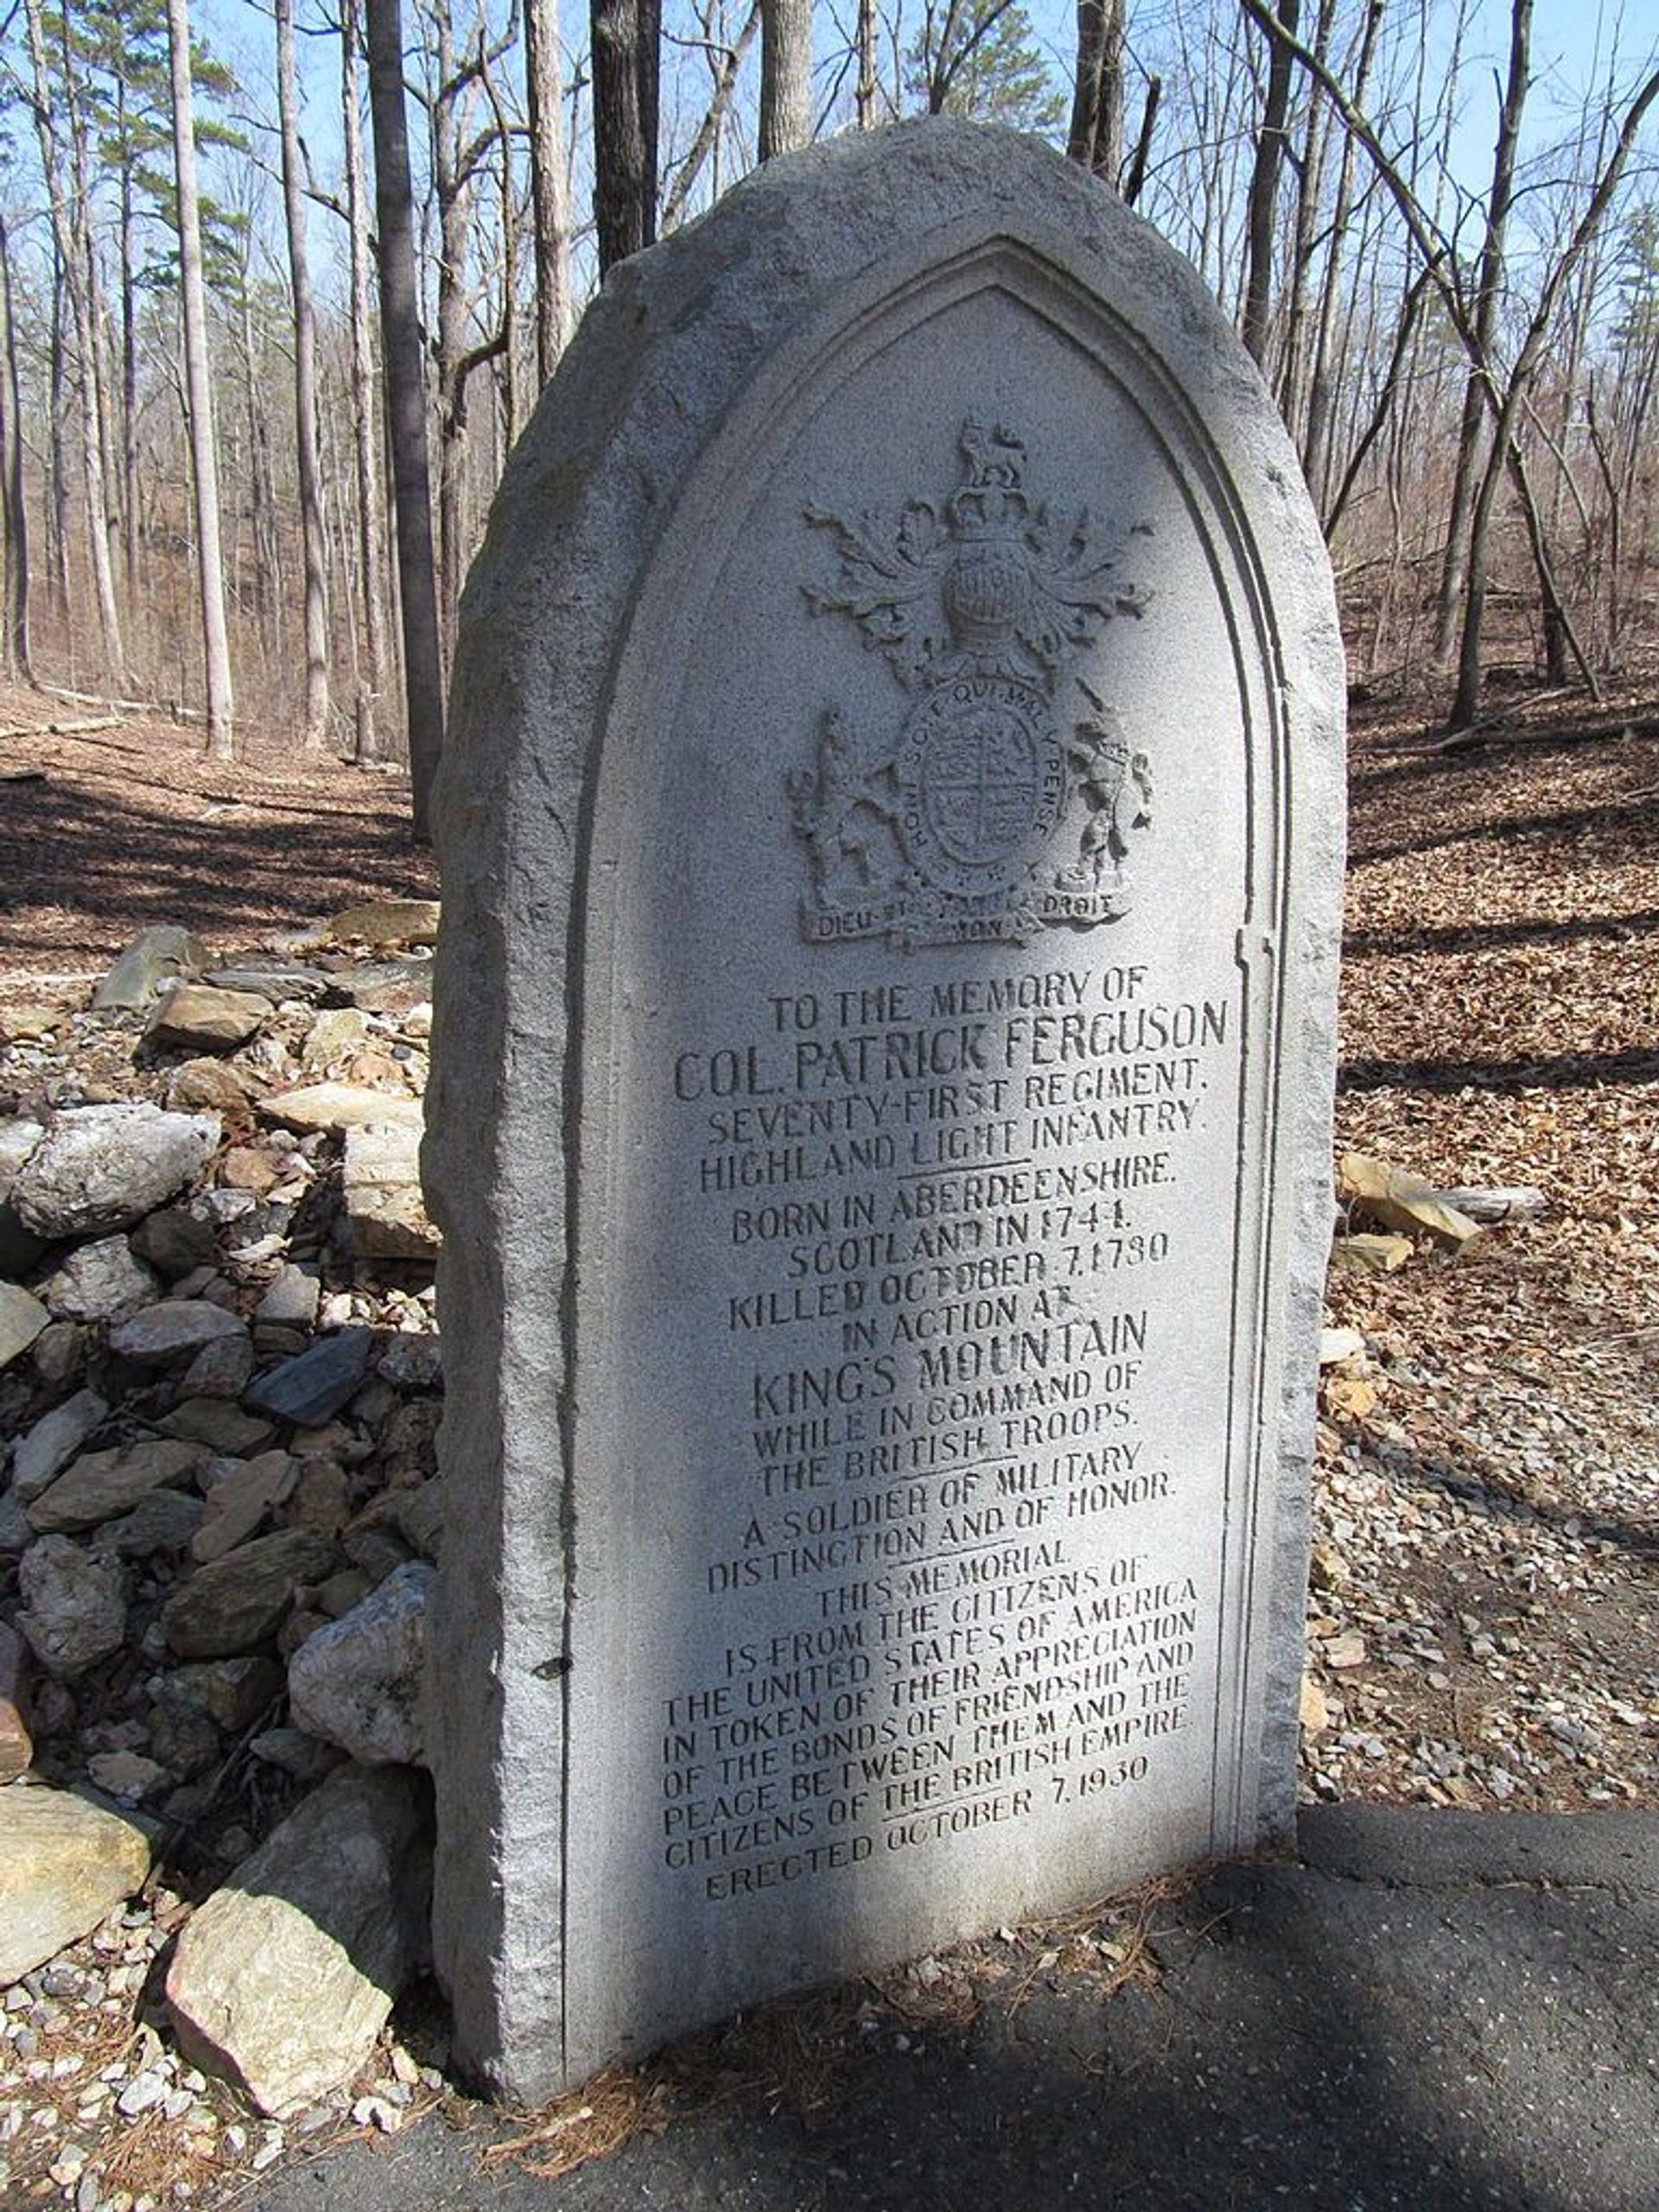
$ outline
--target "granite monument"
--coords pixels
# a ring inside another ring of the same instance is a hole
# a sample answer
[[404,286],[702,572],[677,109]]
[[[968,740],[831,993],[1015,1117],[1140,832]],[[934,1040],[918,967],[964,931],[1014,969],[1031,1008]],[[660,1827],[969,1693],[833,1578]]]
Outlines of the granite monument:
[[1328,564],[1287,442],[1253,368],[1188,267],[1096,182],[1034,142],[942,120],[840,141],[767,167],[693,227],[613,274],[511,463],[467,599],[439,810],[444,899],[426,1164],[442,1254],[448,1516],[435,1680],[438,1952],[466,2060],[502,2091],[528,2101],[738,2006],[1283,1836],[1291,1820],[1319,1293],[1330,1225],[1328,1152],[1342,842],[1342,666]]

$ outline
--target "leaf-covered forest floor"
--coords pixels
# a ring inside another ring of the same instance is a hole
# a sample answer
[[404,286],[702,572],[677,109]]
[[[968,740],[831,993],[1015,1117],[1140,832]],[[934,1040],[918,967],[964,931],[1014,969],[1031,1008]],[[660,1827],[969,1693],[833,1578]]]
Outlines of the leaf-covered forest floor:
[[64,988],[102,976],[110,958],[142,927],[167,922],[188,926],[218,954],[272,936],[366,896],[435,895],[436,867],[410,835],[408,778],[389,767],[361,770],[329,760],[309,766],[258,728],[238,731],[242,757],[227,767],[206,760],[200,730],[131,715],[113,721],[99,708],[0,686],[0,1001],[49,977]]
[[1559,1809],[1605,1802],[1659,1803],[1659,716],[1651,691],[1603,706],[1518,690],[1495,693],[1477,742],[1446,751],[1417,707],[1372,705],[1354,715],[1337,1141],[1448,1186],[1535,1185],[1549,1200],[1541,1219],[1489,1230],[1456,1258],[1427,1248],[1395,1275],[1330,1279],[1330,1319],[1363,1332],[1366,1355],[1325,1374],[1319,1432],[1305,1766],[1320,1795]]
[[[1476,741],[1446,749],[1422,697],[1369,699],[1352,717],[1349,881],[1336,1149],[1361,1150],[1442,1185],[1540,1185],[1549,1201],[1541,1218],[1491,1229],[1456,1258],[1426,1244],[1395,1274],[1331,1279],[1329,1320],[1361,1332],[1365,1350],[1325,1371],[1319,1441],[1303,1780],[1313,1795],[1491,1806],[1659,1805],[1659,704],[1650,686],[1592,708],[1581,696],[1496,688]],[[407,783],[391,772],[298,766],[267,742],[230,769],[205,761],[198,733],[135,719],[86,732],[41,728],[93,717],[97,710],[14,691],[0,707],[0,1009],[79,1003],[119,946],[146,923],[184,923],[220,953],[270,938],[365,894],[430,894],[434,864],[407,835]]]

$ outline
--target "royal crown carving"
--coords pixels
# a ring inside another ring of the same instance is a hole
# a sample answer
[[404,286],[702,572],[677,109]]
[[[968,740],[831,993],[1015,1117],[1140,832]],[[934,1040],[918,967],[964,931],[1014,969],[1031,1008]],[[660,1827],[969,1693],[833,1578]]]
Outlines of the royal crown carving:
[[839,571],[831,586],[805,588],[814,613],[841,614],[856,626],[914,702],[885,733],[855,728],[839,707],[822,714],[816,766],[788,777],[793,824],[808,853],[811,882],[800,910],[803,934],[814,942],[882,937],[898,947],[987,940],[1027,941],[1046,927],[1089,928],[1127,912],[1134,894],[1126,861],[1152,817],[1150,766],[1109,704],[1082,677],[1077,666],[1112,618],[1142,616],[1149,594],[1119,575],[1121,548],[1103,549],[1087,510],[1060,521],[1026,490],[1026,443],[1005,426],[968,420],[960,432],[963,479],[944,501],[912,500],[893,519],[867,513],[855,521],[810,507],[804,519],[834,537]]

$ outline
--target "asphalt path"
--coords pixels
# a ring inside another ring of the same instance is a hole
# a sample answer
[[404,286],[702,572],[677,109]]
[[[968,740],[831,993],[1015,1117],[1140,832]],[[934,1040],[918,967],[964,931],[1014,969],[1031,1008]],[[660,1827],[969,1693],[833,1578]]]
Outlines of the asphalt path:
[[1305,1815],[1299,1864],[1224,1869],[1170,1909],[1156,1938],[1161,1979],[1103,1999],[1087,1975],[1036,1976],[1014,2004],[988,2000],[971,2027],[902,2035],[884,2026],[844,2090],[810,2125],[752,2103],[690,2115],[556,2180],[480,2155],[500,2133],[486,2120],[458,2131],[435,2115],[372,2144],[353,2140],[257,2183],[240,2202],[270,2212],[1659,2212],[1659,1814],[1620,1811],[1561,1817],[1346,1807]]

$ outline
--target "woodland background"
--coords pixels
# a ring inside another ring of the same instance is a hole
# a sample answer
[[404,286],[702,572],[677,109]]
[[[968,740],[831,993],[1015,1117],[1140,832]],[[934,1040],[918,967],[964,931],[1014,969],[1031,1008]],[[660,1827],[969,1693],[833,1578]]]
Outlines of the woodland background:
[[[315,1078],[412,1120],[429,1051],[429,964],[331,937],[323,916],[438,891],[435,858],[410,836],[438,745],[457,595],[507,452],[605,265],[696,214],[756,161],[807,138],[933,107],[991,115],[1042,132],[1097,172],[1190,256],[1238,323],[1284,413],[1332,547],[1351,657],[1350,832],[1335,1134],[1345,1192],[1379,1164],[1501,1203],[1478,1236],[1376,1236],[1346,1198],[1326,1287],[1300,1744],[1305,1796],[1536,1813],[1659,1804],[1659,16],[1522,0],[602,0],[560,21],[549,0],[200,0],[194,39],[181,0],[0,0],[0,1120],[16,1132],[88,1104],[221,1102],[230,1135],[181,1218],[211,1231],[205,1294],[257,1324],[275,1282],[310,1289],[321,1344],[361,1324],[425,1363],[353,1401],[342,1436],[374,1577],[438,1527],[385,1517],[435,1497],[438,1350],[431,1300],[352,1245],[338,1132],[282,1142],[269,1098]],[[118,2210],[139,2192],[269,2169],[283,2140],[228,2100],[175,2102],[141,1993],[158,1951],[304,1786],[255,1748],[254,1729],[209,1731],[205,1769],[173,1738],[150,1632],[196,1562],[164,1551],[111,1573],[119,1646],[69,1684],[41,1674],[23,1752],[51,1783],[115,1770],[168,1821],[166,1882],[60,1965],[71,1998],[10,2015],[0,2063],[13,2191]],[[233,1051],[156,1044],[153,1013],[88,1010],[112,958],[148,924],[188,929],[229,971],[322,962],[327,1010],[286,999]],[[123,1363],[58,1248],[7,1293],[54,1318],[0,1374],[0,1453],[93,1383],[114,1407],[111,1437],[149,1439],[182,1379]],[[1057,1959],[1103,1995],[1159,1973],[1154,1889],[1084,1936],[1028,1931],[1019,2002]],[[649,2074],[524,2136],[537,2171],[595,2155],[664,2105]],[[92,1549],[35,1530],[13,1491],[0,1620],[51,1614],[45,1566]],[[904,2037],[946,2035],[969,1984],[931,1959],[893,1996]],[[874,2050],[864,1986],[823,2014],[833,2063]],[[804,2044],[765,2018],[766,2069]],[[132,1270],[119,1236],[71,1257]],[[1463,2050],[1485,2067],[1485,2026],[1465,2006]],[[719,2046],[721,2110],[745,2059]]]
[[1640,10],[1580,20],[1529,0],[1077,0],[1075,19],[1035,16],[1016,0],[594,0],[586,19],[544,0],[211,0],[193,28],[181,0],[13,0],[0,25],[0,534],[5,588],[0,674],[102,701],[158,702],[200,726],[211,753],[410,761],[418,821],[442,734],[443,683],[461,588],[504,462],[594,285],[613,261],[692,218],[755,162],[816,137],[927,111],[981,115],[1045,134],[1121,192],[1198,266],[1260,363],[1299,450],[1337,565],[1355,678],[1427,681],[1451,728],[1477,724],[1494,656],[1552,684],[1625,694],[1655,643],[1659,514],[1659,37]]

